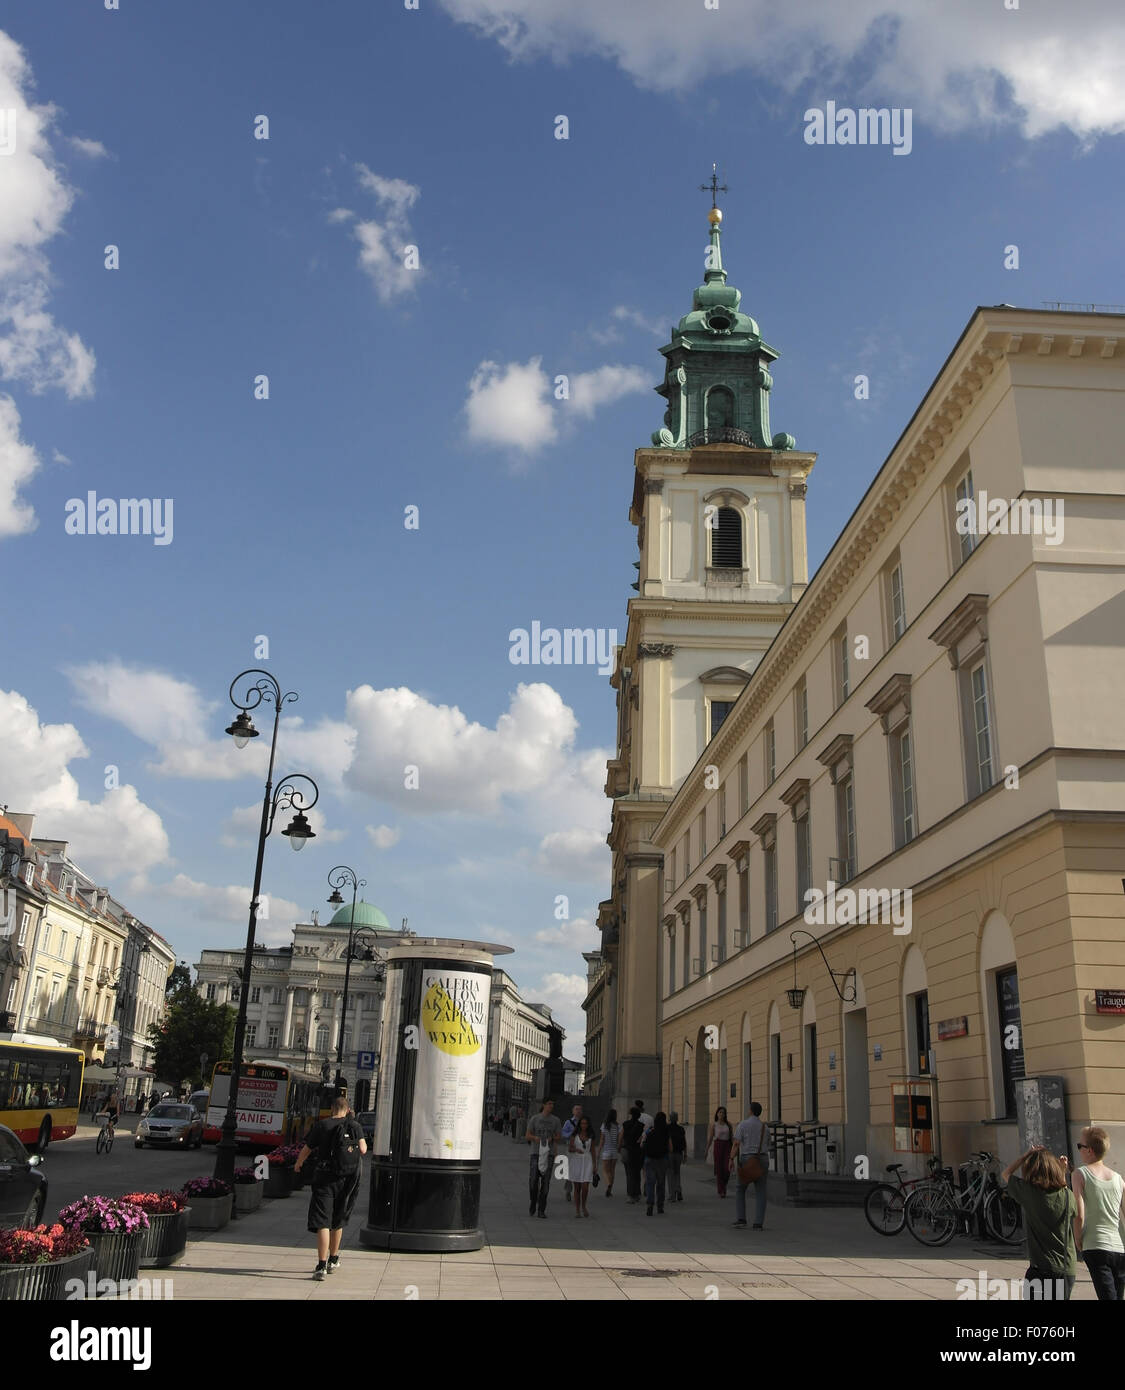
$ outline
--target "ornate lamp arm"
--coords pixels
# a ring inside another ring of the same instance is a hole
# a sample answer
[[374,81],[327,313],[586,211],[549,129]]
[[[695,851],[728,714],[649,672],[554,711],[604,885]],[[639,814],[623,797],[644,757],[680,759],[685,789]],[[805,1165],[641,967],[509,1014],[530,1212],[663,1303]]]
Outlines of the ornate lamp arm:
[[[855,966],[844,972],[834,971],[829,964],[819,940],[810,932],[799,929],[790,933],[790,938],[793,945],[794,972],[796,976],[797,946],[796,939],[798,935],[808,936],[817,948],[831,977],[834,988],[841,1001],[850,1003],[856,1001]],[[846,982],[851,979],[851,992],[850,996],[842,992],[835,980],[838,975]]]

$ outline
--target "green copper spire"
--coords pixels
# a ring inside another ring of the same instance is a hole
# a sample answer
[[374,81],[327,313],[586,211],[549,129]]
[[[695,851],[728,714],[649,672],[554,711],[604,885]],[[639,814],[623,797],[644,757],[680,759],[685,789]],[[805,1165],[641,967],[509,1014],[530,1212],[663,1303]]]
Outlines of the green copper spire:
[[[664,429],[653,433],[652,442],[659,447],[697,447],[711,442],[763,449],[786,450],[795,447],[792,435],[770,435],[768,395],[773,383],[768,367],[779,354],[762,340],[756,320],[741,311],[741,291],[729,284],[722,259],[721,238],[722,212],[714,203],[709,213],[709,243],[706,251],[704,281],[693,292],[692,307],[673,331],[671,341],[659,350],[667,359],[665,382],[656,390],[668,400]],[[711,189],[714,198],[718,192],[717,174],[713,171]]]

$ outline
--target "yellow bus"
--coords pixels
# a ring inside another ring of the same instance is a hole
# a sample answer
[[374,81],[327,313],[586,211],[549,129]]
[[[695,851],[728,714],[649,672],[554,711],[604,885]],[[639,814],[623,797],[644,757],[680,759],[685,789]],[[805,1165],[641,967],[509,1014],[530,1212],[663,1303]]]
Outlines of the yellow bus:
[[[301,1140],[318,1119],[331,1114],[333,1090],[321,1077],[275,1061],[251,1061],[242,1065],[236,1109],[236,1144],[260,1150]],[[203,1133],[204,1143],[219,1143],[230,1091],[231,1063],[222,1062],[215,1064]]]
[[12,1130],[25,1145],[40,1153],[45,1152],[50,1141],[64,1139],[76,1133],[85,1059],[83,1051],[50,1044],[0,1040],[0,1123]]

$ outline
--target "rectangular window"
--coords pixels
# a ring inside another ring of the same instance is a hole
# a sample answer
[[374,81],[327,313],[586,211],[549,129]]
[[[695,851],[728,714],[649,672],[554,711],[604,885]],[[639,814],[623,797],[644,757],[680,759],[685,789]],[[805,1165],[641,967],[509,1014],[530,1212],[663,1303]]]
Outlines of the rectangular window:
[[297,989],[294,993],[294,1006],[302,1008],[307,1007],[308,1003],[308,991],[305,989]]
[[212,1001],[215,999],[216,987],[214,983],[208,983],[206,986],[206,999]]
[[914,1014],[914,1037],[917,1073],[921,1076],[931,1075],[930,1058],[931,1042],[928,1001],[928,993],[924,991],[913,996]]
[[803,913],[806,903],[806,894],[811,887],[811,847],[810,818],[807,812],[795,821],[797,892],[797,911]]
[[777,866],[776,847],[772,845],[764,850],[766,932],[770,933],[778,927],[777,877]]
[[1011,967],[996,973],[996,982],[1000,1036],[1000,1052],[1006,1117],[1016,1116],[1016,1083],[1025,1077],[1025,1068],[1017,969]]
[[749,754],[745,754],[739,762],[739,800],[740,816],[746,814],[749,808],[750,801],[749,790]]
[[749,943],[750,938],[749,927],[749,871],[747,862],[744,860],[738,874],[738,881],[739,903],[738,912],[739,948],[745,948]]
[[272,1050],[278,1050],[280,1039],[280,1026],[270,1024],[267,1031],[268,1047]]
[[954,523],[959,552],[959,562],[963,563],[968,559],[976,545],[977,538],[973,524],[975,509],[975,495],[972,471],[968,469],[956,482],[954,490]]
[[970,681],[973,721],[974,750],[977,786],[978,791],[984,791],[993,784],[992,755],[992,741],[986,672],[983,661],[971,669]]
[[669,994],[675,991],[676,987],[675,977],[676,973],[676,936],[674,928],[669,934],[669,956],[668,989]]
[[838,780],[836,786],[837,846],[838,858],[836,882],[845,883],[856,875],[856,837],[853,775],[849,772]]
[[47,1009],[48,1015],[53,1015],[58,998],[60,986],[60,980],[56,976],[52,981],[50,988]]
[[817,1032],[815,1024],[810,1024],[805,1027],[806,1088],[805,1101],[805,1119],[812,1121],[818,1120]]
[[726,701],[712,700],[709,702],[710,708],[710,738],[714,737],[734,706],[734,701]]
[[317,1028],[316,1033],[315,1050],[319,1053],[327,1053],[328,1045],[328,1025],[324,1024],[320,1024]]
[[78,963],[80,950],[81,938],[80,934],[76,934],[73,948],[72,963]]
[[60,936],[58,952],[59,957],[65,959],[68,941],[68,934],[65,929],[60,929]]
[[718,895],[717,932],[717,959],[720,964],[726,960],[727,929],[727,894],[724,888]]
[[685,833],[683,841],[684,874],[685,878],[691,871],[691,838],[690,833]]
[[840,702],[842,703],[848,698],[850,691],[849,644],[846,630],[838,638],[840,694]]
[[21,924],[17,945],[25,946],[29,929],[31,916],[30,912],[25,910],[22,915]]
[[686,916],[681,919],[682,947],[682,966],[683,982],[685,986],[689,983],[691,978],[690,929],[690,917]]
[[261,991],[260,987],[252,986],[250,994],[250,1002],[256,1004],[260,1002]]
[[699,931],[699,954],[701,973],[706,973],[709,967],[707,907],[705,898],[700,898],[698,905]]
[[779,1033],[772,1033],[770,1037],[770,1119],[777,1123],[781,1123],[781,1080],[782,1076],[781,1061],[781,1038]]
[[333,1007],[333,995],[329,992],[326,991],[321,993],[321,1002],[320,1006],[327,1008]]
[[751,1065],[752,1061],[751,1046],[750,1042],[744,1042],[742,1046],[742,1102],[738,1110],[744,1115],[749,1113],[748,1108],[752,1095],[752,1074]]
[[772,784],[775,779],[776,771],[776,756],[775,733],[772,718],[767,724],[764,731],[764,758],[765,776],[767,785]]
[[6,1010],[10,1011],[14,1010],[17,985],[17,981],[13,978],[10,983],[9,988],[6,1005]]
[[795,709],[796,746],[799,751],[807,745],[809,733],[808,726],[808,696],[806,678],[802,677],[796,686],[794,695]]
[[889,747],[892,764],[892,808],[894,819],[895,849],[901,849],[913,839],[916,833],[916,822],[911,731],[908,725],[890,737]]
[[891,630],[892,644],[904,635],[907,625],[906,621],[902,569],[901,561],[893,566],[888,575],[888,602]]
[[360,1051],[369,1051],[373,1050],[373,1032],[370,1030],[364,1030],[360,1036]]
[[706,810],[700,812],[697,820],[698,830],[698,840],[700,852],[700,863],[705,858],[708,852],[706,828]]
[[244,1040],[246,1048],[252,1048],[256,1046],[256,1037],[257,1027],[256,1023],[247,1023],[245,1029],[245,1036]]

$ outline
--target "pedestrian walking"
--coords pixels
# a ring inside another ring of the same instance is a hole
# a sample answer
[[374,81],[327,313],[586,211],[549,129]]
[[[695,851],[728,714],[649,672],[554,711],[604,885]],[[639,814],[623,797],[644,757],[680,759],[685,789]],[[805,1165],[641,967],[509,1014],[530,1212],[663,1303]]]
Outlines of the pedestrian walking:
[[[582,1116],[582,1106],[577,1104],[572,1107],[571,1117],[562,1125],[562,1140],[567,1143],[577,1130],[579,1122]],[[572,1198],[572,1184],[568,1176],[564,1184],[564,1198],[569,1203]]]
[[307,1224],[307,1229],[317,1237],[317,1263],[312,1277],[319,1281],[338,1269],[343,1230],[351,1214],[360,1185],[361,1173],[360,1158],[367,1150],[364,1132],[352,1115],[347,1097],[338,1094],[333,1101],[331,1117],[314,1123],[297,1157],[293,1170],[299,1172],[311,1156],[315,1159]]
[[617,1121],[615,1109],[610,1109],[600,1129],[601,1139],[600,1149],[602,1168],[606,1183],[605,1197],[612,1196],[613,1182],[620,1151],[621,1127]]
[[681,1181],[681,1169],[686,1157],[686,1132],[683,1126],[679,1124],[677,1112],[672,1111],[669,1116],[669,1135],[671,1143],[669,1162],[668,1199],[671,1202],[683,1202],[683,1195]]
[[1034,1146],[1007,1166],[1001,1176],[1008,1194],[1022,1207],[1029,1264],[1024,1276],[1024,1298],[1032,1301],[1069,1300],[1076,1279],[1077,1261],[1075,1240],[1077,1211],[1075,1196],[1067,1186],[1067,1160],[1050,1155],[1043,1146]]
[[641,1199],[641,1177],[643,1165],[643,1156],[640,1150],[645,1128],[641,1121],[641,1112],[635,1105],[630,1111],[630,1117],[622,1124],[620,1146],[622,1158],[626,1170],[627,1198],[629,1204],[638,1204]]
[[732,1170],[737,1168],[736,1209],[735,1227],[746,1227],[746,1195],[748,1187],[753,1185],[755,1190],[755,1210],[754,1231],[763,1229],[766,1206],[769,1163],[768,1149],[769,1137],[768,1127],[761,1118],[762,1106],[757,1102],[751,1102],[749,1116],[735,1127],[730,1163]]
[[643,1140],[643,1150],[645,1177],[646,1215],[653,1216],[654,1201],[659,1214],[664,1214],[666,1189],[671,1143],[666,1114],[661,1111],[655,1117],[651,1128]]
[[1103,1162],[1110,1143],[1105,1130],[1098,1127],[1086,1127],[1078,1146],[1079,1154],[1086,1162],[1073,1173],[1072,1182],[1077,1211],[1075,1232],[1078,1253],[1085,1263],[1099,1301],[1125,1301],[1125,1181]]
[[635,1107],[639,1112],[641,1122],[646,1132],[651,1129],[654,1123],[654,1119],[645,1109],[645,1105],[643,1099],[637,1099],[634,1103]]
[[727,1196],[727,1186],[730,1174],[730,1160],[733,1141],[733,1128],[728,1120],[726,1106],[719,1106],[716,1110],[712,1121],[708,1128],[706,1149],[704,1159],[713,1151],[713,1162],[718,1194],[721,1199]]
[[553,1113],[554,1102],[548,1099],[542,1103],[540,1113],[528,1121],[525,1137],[527,1142],[533,1146],[530,1157],[529,1174],[529,1216],[537,1213],[540,1218],[546,1218],[546,1208],[552,1172],[555,1149],[560,1137],[561,1123]]
[[596,1138],[589,1117],[581,1114],[577,1126],[569,1139],[569,1178],[573,1189],[576,1218],[590,1216],[587,1207],[588,1197],[597,1159],[597,1147]]

